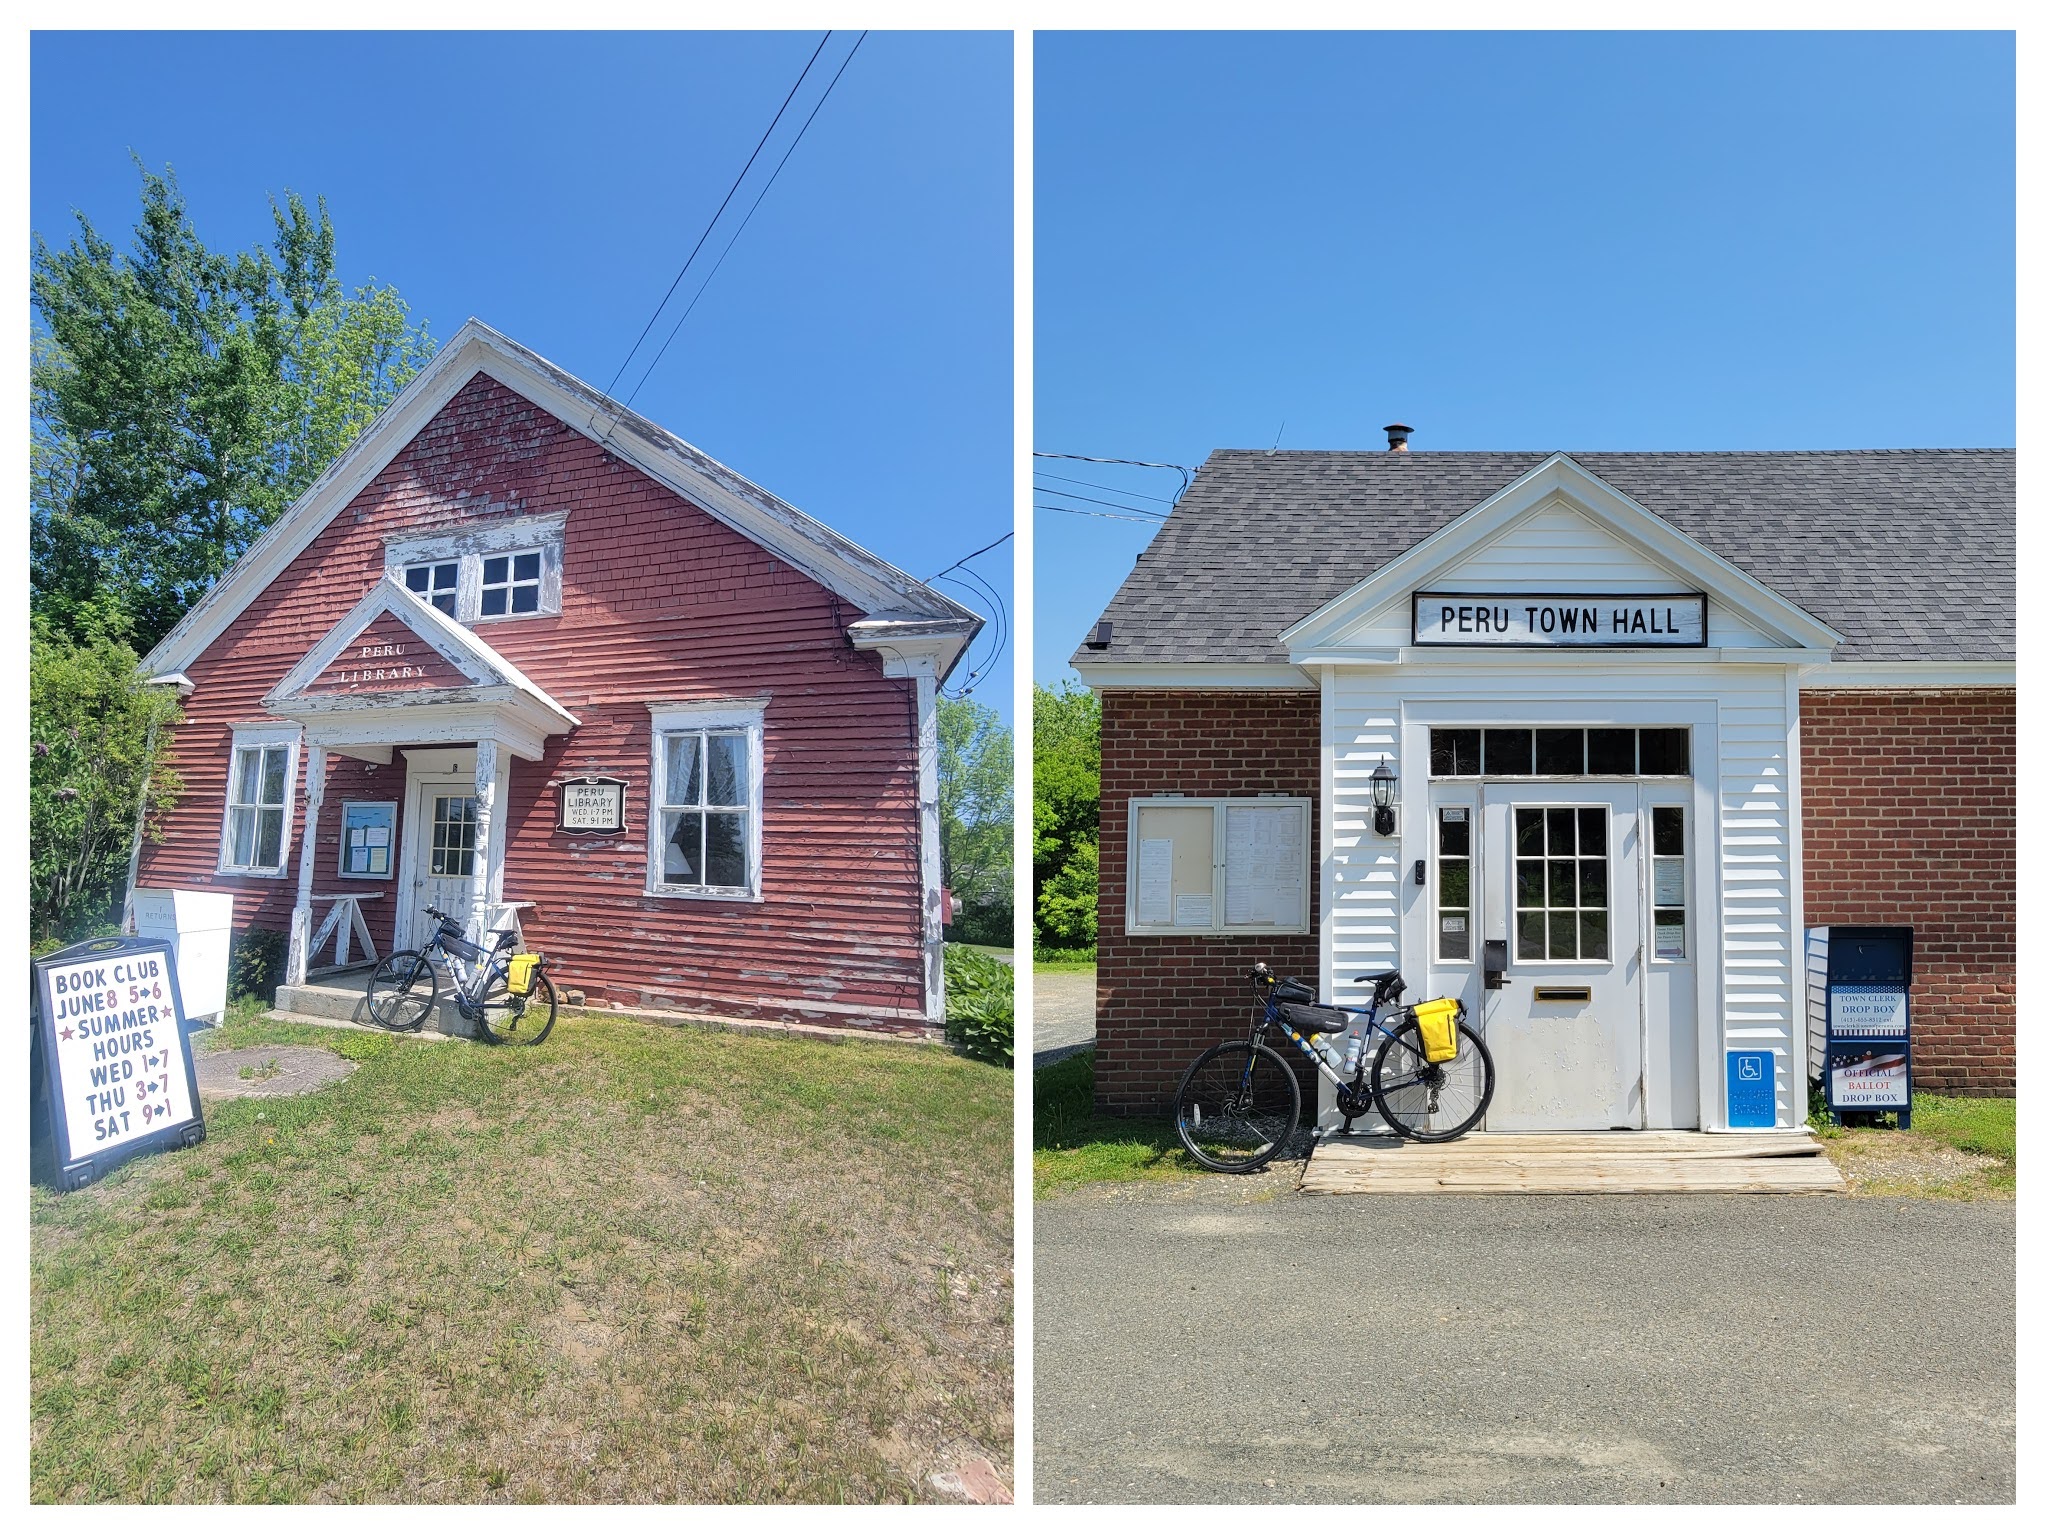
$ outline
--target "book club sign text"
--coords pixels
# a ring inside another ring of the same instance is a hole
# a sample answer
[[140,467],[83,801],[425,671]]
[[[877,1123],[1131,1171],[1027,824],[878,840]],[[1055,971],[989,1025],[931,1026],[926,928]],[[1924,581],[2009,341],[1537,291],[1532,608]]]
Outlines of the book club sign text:
[[133,1155],[203,1140],[204,1132],[170,945],[154,939],[113,939],[76,945],[36,963],[37,1043],[58,1187],[77,1188]]

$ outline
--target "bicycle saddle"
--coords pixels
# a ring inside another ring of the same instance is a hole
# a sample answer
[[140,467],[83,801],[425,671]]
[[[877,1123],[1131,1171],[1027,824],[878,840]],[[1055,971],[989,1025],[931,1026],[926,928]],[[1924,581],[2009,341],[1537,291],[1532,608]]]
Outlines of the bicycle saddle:
[[1354,984],[1371,984],[1374,989],[1374,999],[1393,997],[1404,992],[1404,983],[1396,968],[1355,977]]

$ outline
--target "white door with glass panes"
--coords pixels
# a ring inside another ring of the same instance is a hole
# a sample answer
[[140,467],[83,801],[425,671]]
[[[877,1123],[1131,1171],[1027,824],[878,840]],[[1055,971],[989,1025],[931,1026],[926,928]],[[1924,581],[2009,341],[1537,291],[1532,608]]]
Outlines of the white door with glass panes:
[[426,907],[433,906],[448,914],[467,932],[472,910],[472,879],[478,855],[474,777],[457,779],[422,779],[413,781],[414,806],[410,826],[416,828],[409,859],[414,887],[412,944],[421,947],[436,932],[439,920],[427,914]]
[[1494,1132],[1642,1128],[1642,976],[1644,959],[1638,894],[1640,849],[1639,790],[1634,784],[1486,784],[1480,809],[1482,936],[1507,942],[1506,985],[1484,996],[1484,1036],[1493,1056],[1497,1083],[1485,1126]]
[[[1484,1126],[1492,1131],[1696,1128],[1698,1119],[1695,935],[1692,922],[1692,813],[1688,731],[1677,728],[1511,726],[1431,730],[1427,895],[1428,994],[1460,996],[1493,1054],[1498,1084]],[[1504,986],[1484,989],[1486,940],[1504,945]]]

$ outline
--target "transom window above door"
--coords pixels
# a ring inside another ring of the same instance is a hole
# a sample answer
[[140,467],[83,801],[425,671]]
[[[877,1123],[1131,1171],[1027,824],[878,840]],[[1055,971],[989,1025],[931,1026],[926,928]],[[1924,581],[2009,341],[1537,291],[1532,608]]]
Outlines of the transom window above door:
[[1690,731],[1683,727],[1440,727],[1430,730],[1430,776],[1434,778],[1479,777],[1684,777],[1690,774]]

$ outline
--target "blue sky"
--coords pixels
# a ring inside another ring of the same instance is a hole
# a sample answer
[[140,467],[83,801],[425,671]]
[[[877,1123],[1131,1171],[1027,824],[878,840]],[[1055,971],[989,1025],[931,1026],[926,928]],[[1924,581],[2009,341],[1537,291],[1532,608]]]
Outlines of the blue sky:
[[[200,237],[215,249],[241,249],[270,236],[267,197],[290,189],[329,200],[344,282],[391,282],[443,340],[473,314],[601,388],[609,380],[819,40],[807,34],[37,34],[32,43],[31,227],[57,245],[71,239],[75,207],[125,249],[139,202],[131,156],[176,170]],[[920,578],[1002,534],[1013,522],[1013,79],[1010,35],[873,33],[867,39],[634,407]],[[835,36],[648,346],[657,346],[858,33]],[[1005,655],[974,695],[1010,714],[1010,658]],[[1011,544],[974,563],[1009,600]]]
[[[2010,34],[1037,34],[1035,49],[1035,425],[1038,449],[1196,465],[1216,447],[1384,448],[1383,423],[1412,424],[1414,449],[1733,449],[2003,446],[2014,442],[2014,47]],[[1036,678],[1071,676],[1066,661],[1152,534],[1145,525],[1042,511],[1036,520]],[[1156,507],[1179,488],[1174,473],[1039,463],[1094,511]]]

